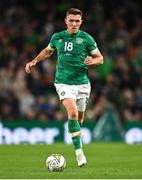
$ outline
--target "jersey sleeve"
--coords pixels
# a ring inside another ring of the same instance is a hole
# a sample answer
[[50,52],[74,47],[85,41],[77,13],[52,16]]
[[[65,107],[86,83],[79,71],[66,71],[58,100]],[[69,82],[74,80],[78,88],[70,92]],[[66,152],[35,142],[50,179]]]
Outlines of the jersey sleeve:
[[98,51],[97,43],[95,42],[94,38],[89,35],[87,37],[87,48],[89,52],[89,53],[93,55],[94,54]]
[[50,41],[48,46],[51,50],[55,50],[56,48],[55,42],[56,38],[56,34],[57,33],[53,34]]

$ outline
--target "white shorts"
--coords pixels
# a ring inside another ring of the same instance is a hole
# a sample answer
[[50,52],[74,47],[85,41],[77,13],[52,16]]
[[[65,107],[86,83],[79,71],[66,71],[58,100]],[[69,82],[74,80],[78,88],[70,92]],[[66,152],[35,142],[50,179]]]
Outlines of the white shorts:
[[87,103],[88,103],[88,101],[90,94],[91,88],[90,83],[86,84],[78,85],[74,85],[60,84],[54,83],[56,90],[58,94],[60,100],[62,100],[66,98],[71,98],[75,100],[77,105],[78,111],[82,111],[81,112],[85,111]]

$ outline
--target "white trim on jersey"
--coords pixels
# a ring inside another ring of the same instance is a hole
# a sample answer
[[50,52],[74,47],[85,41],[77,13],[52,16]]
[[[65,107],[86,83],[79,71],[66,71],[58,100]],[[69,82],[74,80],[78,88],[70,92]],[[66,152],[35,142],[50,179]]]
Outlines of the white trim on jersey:
[[95,49],[92,51],[91,50],[91,55],[97,54],[96,53],[100,50],[97,48]]
[[52,51],[56,50],[53,48],[51,48],[50,43],[46,48]]

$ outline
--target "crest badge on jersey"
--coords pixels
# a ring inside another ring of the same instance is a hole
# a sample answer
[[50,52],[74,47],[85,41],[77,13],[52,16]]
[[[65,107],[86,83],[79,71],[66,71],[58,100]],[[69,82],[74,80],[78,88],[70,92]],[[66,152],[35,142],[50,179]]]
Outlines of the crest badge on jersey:
[[78,37],[76,39],[76,43],[79,44],[83,43],[83,39]]

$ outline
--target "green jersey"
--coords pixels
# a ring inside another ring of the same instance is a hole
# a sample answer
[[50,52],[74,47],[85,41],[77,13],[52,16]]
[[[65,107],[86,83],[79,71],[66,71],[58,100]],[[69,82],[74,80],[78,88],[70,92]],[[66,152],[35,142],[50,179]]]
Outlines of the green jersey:
[[88,72],[87,66],[84,62],[85,59],[89,54],[94,53],[98,50],[97,47],[96,43],[92,37],[87,33],[83,31],[79,31],[75,34],[69,34],[67,30],[53,34],[53,35],[49,44],[49,46],[53,51],[53,49],[57,49],[58,61],[57,59],[56,70],[55,83],[61,83],[71,85],[76,85],[85,84],[89,83]]

